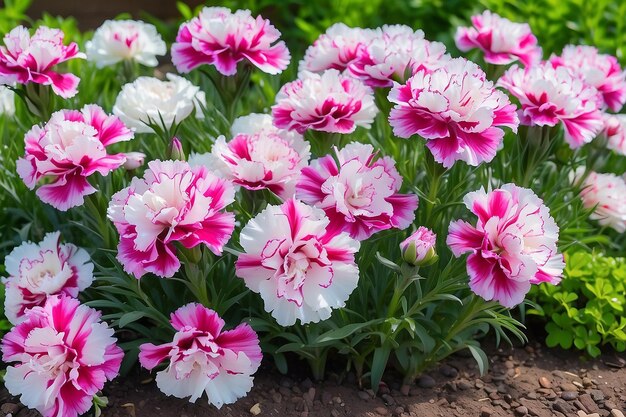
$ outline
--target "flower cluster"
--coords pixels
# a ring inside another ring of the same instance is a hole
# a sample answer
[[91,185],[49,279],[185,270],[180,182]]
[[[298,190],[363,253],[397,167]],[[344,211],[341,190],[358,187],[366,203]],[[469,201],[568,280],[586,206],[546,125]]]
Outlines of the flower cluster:
[[37,189],[37,194],[41,200],[62,211],[83,204],[85,196],[95,193],[96,189],[86,179],[97,172],[104,175],[121,166],[127,158],[122,154],[107,154],[107,147],[115,143],[132,139],[133,134],[117,117],[108,115],[98,105],[86,105],[81,111],[65,110],[54,113],[49,121],[42,127],[35,125],[25,136],[25,155],[17,161],[17,172],[29,189],[34,189],[42,179],[46,182]]
[[238,62],[245,60],[265,72],[271,74],[277,74],[283,71],[288,65],[290,61],[290,54],[283,41],[278,41],[280,33],[270,22],[260,16],[252,17],[250,10],[239,10],[233,13],[228,8],[218,7],[205,7],[199,15],[188,22],[181,25],[175,42],[172,46],[172,61],[179,72],[186,73],[203,64],[213,65],[223,75],[230,76],[236,74]]
[[307,49],[304,59],[300,64],[300,71],[320,72],[330,69],[344,71],[352,76],[362,80],[366,85],[373,87],[389,87],[393,85],[394,80],[404,80],[407,72],[412,74],[423,68],[435,69],[444,65],[449,58],[443,44],[439,42],[430,42],[424,39],[424,33],[420,30],[415,30],[403,25],[388,25],[375,29],[352,28],[340,23],[332,26]]
[[330,69],[321,74],[306,72],[302,73],[299,79],[283,85],[276,97],[276,103],[272,108],[272,115],[276,126],[283,129],[294,130],[302,134],[308,129],[326,132],[343,133],[351,133],[359,126],[369,128],[373,121],[378,111],[375,104],[372,90],[356,79],[342,74],[338,70]]
[[203,167],[190,167],[188,163],[181,161],[160,161],[156,160],[149,163],[143,179],[135,177],[129,186],[114,194],[108,210],[108,215],[115,225],[120,235],[120,242],[118,246],[118,258],[125,270],[138,278],[149,272],[162,277],[172,277],[180,267],[180,261],[176,255],[175,241],[187,248],[191,248],[204,243],[215,255],[221,254],[224,245],[229,240],[234,228],[234,214],[222,210],[234,200],[234,189],[231,183],[218,178]]
[[402,179],[395,167],[395,161],[389,157],[377,159],[373,146],[359,143],[352,143],[340,150],[335,149],[336,159],[331,155],[312,161],[310,166],[302,169],[302,179],[297,183],[296,197],[304,202],[324,210],[330,222],[327,229],[348,232],[352,238],[359,240],[367,239],[374,233],[391,228],[405,229],[413,222],[418,203],[417,195],[398,193],[402,183]]
[[471,253],[467,259],[467,269],[470,279],[469,285],[474,292],[486,300],[496,300],[504,306],[510,308],[522,302],[531,285],[546,282],[557,285],[560,281],[564,267],[564,260],[557,247],[559,228],[541,199],[531,190],[510,183],[487,193],[483,190],[469,193],[464,200],[466,207],[479,218],[475,227],[463,220],[453,221],[450,225],[447,243],[454,255],[458,257],[465,253]]
[[74,417],[86,413],[92,406],[93,397],[102,389],[106,381],[112,380],[118,373],[123,355],[122,351],[116,344],[113,330],[100,320],[100,313],[93,309],[80,304],[77,300],[67,296],[62,295],[49,297],[43,306],[34,307],[26,312],[25,320],[5,335],[2,341],[2,361],[8,364],[14,364],[7,367],[4,383],[8,391],[13,395],[19,395],[22,403],[28,407],[38,410],[45,417]]
[[525,125],[550,126],[555,126],[560,123],[564,126],[565,139],[573,150],[591,141],[602,129],[604,125],[601,112],[596,99],[597,90],[576,76],[567,67],[559,67],[555,68],[548,62],[527,68],[521,68],[515,65],[508,70],[497,83],[505,88],[520,101],[521,107],[519,114],[521,124]]
[[590,219],[597,220],[600,225],[610,227],[621,233],[626,232],[626,180],[622,177],[612,174],[607,174],[590,172],[581,185],[581,189],[580,196],[583,202],[584,208],[593,209]]
[[76,95],[79,78],[72,74],[61,74],[53,70],[54,65],[76,58],[85,58],[84,54],[80,52],[76,43],[72,42],[67,46],[63,44],[64,36],[63,31],[42,26],[38,28],[32,38],[26,28],[19,25],[4,36],[4,46],[0,46],[0,84],[10,84],[14,83],[25,84],[32,83],[44,85],[50,85],[54,93],[64,98],[69,98]]
[[76,298],[79,292],[90,286],[93,280],[93,265],[87,252],[71,244],[60,244],[60,232],[54,232],[46,235],[42,242],[38,243],[26,242],[15,248],[5,259],[5,267],[8,277],[2,280],[7,289],[4,304],[4,310],[8,320],[15,325],[26,319],[25,312],[33,307],[42,306],[50,295],[63,294]]
[[168,361],[167,368],[157,373],[156,382],[160,390],[166,394],[181,398],[190,397],[190,402],[195,402],[205,391],[210,403],[219,408],[224,404],[229,404],[246,395],[252,387],[254,374],[260,365],[262,355],[257,334],[248,324],[242,324],[230,331],[222,331],[225,323],[214,311],[200,305],[192,303],[184,306],[172,313],[170,321],[176,332],[172,342],[156,346],[151,343],[141,344],[139,359],[142,366],[151,370],[164,361]]
[[302,324],[329,319],[332,309],[343,307],[349,296],[356,287],[359,279],[359,269],[355,262],[355,254],[361,245],[347,234],[329,229],[329,220],[321,209],[314,208],[292,198],[279,206],[269,205],[243,228],[240,234],[240,243],[244,251],[238,258],[236,264],[236,275],[242,278],[249,289],[260,294],[264,302],[266,311],[270,312],[279,324],[284,326],[293,325],[298,319]]
[[141,21],[125,20],[107,20],[95,32],[92,40],[86,43],[86,49],[87,59],[94,62],[100,68],[124,61],[134,61],[140,64],[153,67],[158,64],[157,56],[165,55],[167,51],[166,46],[155,26]]
[[451,167],[458,159],[474,166],[493,160],[504,136],[503,126],[516,131],[519,122],[515,112],[515,108],[504,93],[494,88],[493,83],[487,80],[483,71],[475,64],[462,58],[451,59],[447,66],[431,71],[422,68],[403,85],[397,84],[389,92],[389,100],[396,104],[391,111],[389,119],[395,135],[406,139],[417,134],[427,139],[427,145],[436,160],[446,167]]
[[[268,189],[283,199],[289,199],[294,195],[296,182],[300,175],[301,170],[306,166],[310,157],[310,146],[298,133],[287,131],[273,127],[271,115],[252,114],[236,120],[232,130],[235,135],[228,143],[223,135],[218,137],[212,148],[211,153],[192,156],[189,161],[191,165],[201,165],[205,166],[218,175],[230,179],[235,183],[250,190]],[[243,129],[244,132],[236,133],[237,129]]]
[[153,128],[149,125],[157,125],[167,129],[187,118],[195,110],[196,117],[202,117],[202,109],[206,104],[205,93],[184,78],[173,74],[167,74],[167,81],[151,77],[139,77],[134,82],[124,85],[113,106],[113,113],[119,117],[124,123],[138,133],[153,133]]
[[573,45],[567,45],[563,50],[561,56],[554,55],[550,57],[549,62],[554,68],[564,67],[588,85],[596,89],[599,96],[600,107],[607,107],[611,110],[616,112],[620,110],[626,101],[626,73],[622,70],[616,57],[604,54],[600,54],[596,48],[591,46]]
[[478,47],[484,54],[484,60],[489,63],[499,65],[506,65],[519,60],[523,65],[528,66],[536,64],[541,60],[542,50],[537,44],[537,40],[527,23],[515,23],[487,10],[482,13],[471,17],[473,27],[459,27],[456,32],[455,43],[461,51],[466,52]]

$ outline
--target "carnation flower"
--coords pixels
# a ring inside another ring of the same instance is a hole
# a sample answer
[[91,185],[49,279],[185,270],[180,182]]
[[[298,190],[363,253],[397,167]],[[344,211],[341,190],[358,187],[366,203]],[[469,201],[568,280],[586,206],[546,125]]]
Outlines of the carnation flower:
[[304,168],[296,189],[296,197],[306,203],[324,210],[330,221],[328,229],[348,232],[353,239],[364,240],[377,232],[391,228],[405,229],[413,222],[418,203],[417,195],[398,193],[402,183],[402,179],[395,167],[395,161],[390,157],[376,158],[376,153],[372,145],[353,142],[339,151],[335,147],[336,160],[330,155],[314,160],[309,167]]
[[493,83],[487,80],[484,72],[475,64],[462,58],[451,59],[447,66],[433,71],[421,69],[403,85],[396,84],[389,93],[389,100],[396,104],[391,111],[389,120],[395,135],[404,138],[417,134],[427,139],[427,145],[436,160],[447,168],[452,166],[456,161],[462,160],[473,167],[492,160],[503,140],[504,132],[501,127],[506,126],[517,132],[518,121],[514,107],[505,94],[494,88]]
[[626,156],[626,115],[620,114],[615,115],[605,115],[605,126],[604,133],[607,139],[607,147],[619,154]]
[[567,68],[574,74],[583,79],[583,81],[596,89],[599,95],[599,99],[603,106],[606,106],[613,111],[619,111],[626,101],[626,73],[622,70],[616,57],[609,55],[598,53],[597,48],[591,46],[571,45],[567,45],[563,50],[561,56],[552,55],[548,61],[556,68],[563,66]]
[[367,46],[367,45],[377,32],[370,29],[355,28],[349,27],[343,23],[336,23],[329,27],[326,32],[319,37],[306,51],[304,58],[300,63],[299,67],[299,71],[322,72],[328,69],[335,69],[341,71],[345,70],[358,56],[359,49]]
[[85,413],[91,408],[93,398],[104,386],[105,382],[111,380],[117,376],[123,356],[122,350],[117,346],[114,331],[101,321],[99,311],[80,304],[78,300],[64,295],[50,296],[43,306],[33,308],[26,312],[25,321],[14,327],[2,340],[2,362],[14,364],[7,367],[3,383],[11,394],[20,397],[21,403],[30,408],[38,410],[44,417],[76,417]]
[[8,116],[13,116],[15,112],[15,94],[12,90],[5,86],[0,85],[0,115],[4,114]]
[[132,139],[134,134],[116,117],[107,114],[98,105],[85,105],[81,111],[71,110],[62,110],[54,113],[49,121],[42,127],[34,125],[25,137],[25,156],[17,161],[17,172],[29,189],[34,189],[40,181],[44,184],[39,186],[36,193],[41,200],[62,211],[84,204],[84,197],[97,191],[86,179],[96,172],[106,175],[126,162],[124,154],[108,154],[106,148],[115,143]]
[[278,74],[288,67],[290,55],[284,41],[278,41],[281,34],[269,21],[260,16],[252,17],[250,10],[237,10],[234,14],[228,8],[220,7],[204,7],[199,16],[181,25],[171,51],[173,62],[179,72],[186,73],[203,64],[214,65],[221,74],[228,76],[234,75],[237,70],[237,64],[241,61],[246,60],[264,72],[271,74]]
[[[227,143],[224,136],[220,136],[213,145],[211,153],[192,156],[188,162],[192,165],[204,165],[219,176],[227,178],[239,185],[251,190],[269,189],[283,199],[294,197],[295,183],[300,176],[300,172],[307,164],[310,157],[310,145],[299,134],[275,128],[263,129],[262,124],[258,133],[244,133],[238,134]],[[260,123],[271,123],[271,115],[259,115],[264,120]]]
[[439,42],[430,42],[424,39],[424,33],[420,30],[414,31],[410,27],[402,25],[386,25],[376,30],[367,44],[358,49],[356,59],[352,60],[348,67],[350,74],[362,80],[366,85],[374,87],[392,87],[394,80],[401,81],[405,80],[407,72],[412,74],[421,69],[434,69],[443,66],[449,59],[444,45]]
[[588,209],[594,209],[593,213],[590,215],[590,219],[597,220],[600,225],[610,227],[621,233],[626,232],[626,182],[625,178],[612,174],[607,174],[590,172],[583,184],[580,194],[584,207]]
[[140,167],[144,164],[146,156],[143,152],[128,152],[124,154],[126,158],[126,160],[123,165],[124,169],[128,170],[132,170],[136,169]]
[[248,324],[244,323],[229,331],[222,331],[225,323],[216,312],[198,304],[192,303],[184,306],[172,313],[170,321],[176,332],[172,342],[156,346],[150,342],[140,346],[139,360],[143,367],[151,370],[164,361],[168,361],[167,368],[157,373],[156,384],[163,393],[180,398],[190,397],[190,402],[194,402],[206,391],[209,403],[219,408],[224,404],[234,403],[237,399],[246,395],[253,386],[253,376],[261,363],[262,355],[257,334]]
[[370,127],[378,111],[374,102],[373,92],[358,80],[342,74],[338,70],[330,69],[321,74],[306,72],[302,73],[299,79],[283,85],[276,97],[276,103],[272,108],[272,113],[275,125],[280,128],[294,130],[302,134],[308,129],[333,133],[353,133],[357,126]]
[[92,40],[86,43],[86,51],[88,60],[95,62],[99,69],[125,60],[138,62],[140,64],[153,67],[157,66],[158,62],[156,55],[161,56],[167,53],[166,45],[154,25],[142,21],[126,20],[106,20],[95,32]]
[[267,312],[271,313],[278,323],[283,326],[294,325],[297,319],[303,324],[324,320],[330,317],[333,308],[343,307],[347,299],[358,283],[359,271],[355,261],[355,254],[359,248],[359,242],[351,238],[345,232],[337,235],[337,231],[328,230],[329,221],[322,210],[309,206],[291,198],[280,206],[269,205],[243,228],[240,235],[240,243],[244,251],[236,261],[236,276],[243,278],[248,288],[261,295]]
[[520,101],[521,107],[519,114],[520,120],[523,125],[552,126],[562,123],[565,130],[565,139],[573,150],[591,141],[601,130],[603,126],[602,115],[598,107],[596,98],[597,90],[575,76],[565,67],[554,68],[548,62],[524,69],[514,65],[501,77],[497,84],[505,88]]
[[420,226],[417,230],[406,239],[400,243],[400,247],[403,260],[409,264],[416,266],[428,266],[435,262],[438,258],[435,247],[436,243],[436,234],[426,227]]
[[174,243],[178,242],[186,248],[192,248],[203,243],[216,255],[221,254],[223,247],[230,238],[234,228],[234,214],[222,211],[226,206],[234,201],[234,190],[230,182],[216,177],[203,167],[191,167],[185,161],[150,161],[142,179],[135,177],[129,186],[113,195],[108,210],[108,216],[114,223],[120,235],[117,258],[123,266],[125,271],[133,274],[137,279],[149,272],[161,277],[171,277],[181,268]]
[[518,60],[525,66],[531,66],[541,61],[542,51],[537,44],[537,40],[527,23],[515,23],[486,9],[482,14],[471,16],[473,27],[459,27],[456,32],[455,43],[461,51],[466,52],[475,48],[481,49],[484,54],[484,60],[489,63],[499,65],[506,65]]
[[84,54],[79,52],[77,43],[73,42],[67,46],[63,45],[64,33],[59,29],[54,29],[43,26],[39,27],[32,37],[24,26],[18,26],[4,36],[4,46],[0,46],[0,84],[8,84],[17,83],[22,84],[33,83],[51,86],[54,93],[64,98],[73,97],[77,92],[77,87],[80,79],[72,74],[61,74],[51,70],[55,65],[76,58],[85,58]]
[[560,282],[564,266],[563,255],[558,251],[557,244],[559,228],[541,199],[531,190],[510,183],[487,193],[483,189],[466,195],[464,201],[467,208],[479,218],[475,227],[463,220],[451,221],[447,243],[454,255],[458,257],[465,253],[471,253],[467,259],[467,269],[470,279],[469,285],[472,290],[487,301],[496,300],[505,307],[511,308],[523,301],[532,284],[547,283],[556,284]]
[[63,294],[76,298],[79,292],[90,286],[93,281],[93,265],[87,252],[71,244],[60,244],[60,232],[54,232],[46,235],[42,242],[38,243],[26,242],[15,248],[5,259],[5,267],[8,277],[2,280],[6,287],[6,296],[4,302],[4,308],[7,319],[13,324],[17,324],[25,320],[25,311],[36,306],[42,306],[49,295]]
[[148,124],[164,124],[163,128],[170,129],[174,123],[179,123],[186,118],[195,110],[197,117],[202,117],[202,107],[206,105],[205,94],[196,86],[184,78],[173,74],[167,74],[167,82],[151,77],[138,77],[134,82],[125,84],[116,99],[112,112],[116,115],[137,133],[153,133],[154,131]]

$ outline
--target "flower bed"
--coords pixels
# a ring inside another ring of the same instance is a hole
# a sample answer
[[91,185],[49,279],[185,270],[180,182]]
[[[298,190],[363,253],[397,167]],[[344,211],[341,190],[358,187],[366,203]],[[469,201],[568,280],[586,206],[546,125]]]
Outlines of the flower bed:
[[[572,298],[551,288],[561,282],[566,265],[563,252],[591,253],[591,246],[623,253],[625,242],[624,125],[618,112],[626,101],[626,77],[616,58],[589,46],[568,46],[558,55],[543,52],[528,24],[515,23],[488,11],[472,17],[472,26],[456,29],[456,48],[472,55],[478,63],[447,53],[445,45],[404,24],[365,29],[336,23],[316,39],[297,65],[280,33],[268,19],[248,11],[206,6],[182,24],[169,48],[154,25],[132,20],[106,21],[90,38],[65,39],[64,31],[42,25],[32,30],[19,25],[6,34],[0,50],[0,83],[5,85],[2,117],[4,178],[0,178],[0,201],[6,207],[5,314],[12,327],[1,340],[6,388],[44,416],[75,416],[107,404],[99,394],[106,382],[138,365],[155,372],[157,386],[164,394],[196,401],[202,396],[217,409],[247,395],[263,356],[285,374],[293,356],[308,362],[312,378],[323,379],[329,362],[377,390],[385,371],[394,368],[408,384],[454,352],[469,351],[483,374],[490,363],[479,339],[490,333],[498,340],[526,339],[521,319],[527,295],[549,307],[546,297]],[[547,343],[585,347],[584,327],[565,328],[554,314]],[[168,71],[152,70],[169,50],[172,64]],[[606,341],[623,351],[621,326]]]

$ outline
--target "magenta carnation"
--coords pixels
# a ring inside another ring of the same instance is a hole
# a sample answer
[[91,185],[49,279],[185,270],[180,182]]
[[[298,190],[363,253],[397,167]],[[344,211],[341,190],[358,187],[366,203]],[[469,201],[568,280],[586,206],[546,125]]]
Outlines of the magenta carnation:
[[329,221],[321,209],[313,208],[292,198],[279,206],[269,205],[243,228],[240,235],[240,243],[244,251],[236,261],[236,275],[244,279],[246,286],[263,297],[266,312],[270,312],[279,324],[284,326],[293,325],[298,319],[303,324],[328,319],[333,309],[343,307],[349,296],[356,287],[359,279],[359,269],[355,262],[355,254],[359,248],[359,242],[351,238],[347,234],[328,229]]
[[604,133],[607,139],[607,147],[619,154],[626,156],[626,115],[622,114],[612,115],[604,115],[605,124]]
[[475,166],[493,159],[504,137],[503,125],[516,131],[519,122],[515,112],[515,106],[511,104],[506,94],[494,88],[493,83],[487,80],[484,72],[475,64],[462,58],[451,59],[447,66],[433,71],[421,69],[403,85],[397,84],[389,92],[389,100],[396,104],[391,111],[389,120],[396,136],[407,138],[417,134],[427,139],[427,145],[436,160],[449,168],[458,160],[462,160],[471,165]]
[[565,130],[565,139],[572,149],[577,148],[591,141],[602,129],[604,125],[601,112],[598,106],[597,91],[594,87],[588,85],[581,79],[573,74],[565,67],[554,68],[549,62],[523,69],[514,64],[498,81],[498,85],[504,87],[519,100],[521,107],[519,114],[520,120],[522,125],[553,126],[562,123]]
[[183,161],[157,161],[149,163],[143,179],[135,177],[129,186],[113,195],[108,211],[108,216],[114,223],[120,235],[117,257],[126,272],[131,273],[137,278],[149,272],[162,277],[172,277],[180,267],[180,262],[176,254],[175,241],[189,249],[204,243],[215,255],[221,254],[223,247],[230,238],[234,228],[234,214],[222,211],[226,206],[234,201],[234,189],[231,183],[212,174],[204,167],[190,167],[188,163]]
[[345,70],[352,62],[358,58],[359,49],[366,47],[376,33],[375,30],[349,27],[343,23],[336,23],[329,27],[306,51],[304,58],[300,63],[299,67],[299,71],[322,72],[328,69],[335,69],[341,71]]
[[394,81],[404,81],[407,72],[412,74],[421,69],[434,69],[445,65],[449,58],[444,45],[439,42],[430,42],[424,39],[424,33],[420,30],[415,31],[408,26],[400,25],[385,25],[368,36],[369,41],[358,48],[356,58],[351,61],[348,68],[350,74],[362,80],[366,85],[374,87],[391,87]]
[[[283,199],[293,198],[296,182],[300,176],[300,172],[307,164],[310,157],[310,146],[301,135],[295,132],[286,131],[272,126],[272,119],[270,115],[252,114],[236,121],[238,125],[242,124],[241,119],[249,119],[256,123],[256,132],[236,134],[228,143],[223,135],[218,137],[213,145],[211,153],[197,155],[193,155],[189,161],[191,165],[202,165],[218,175],[232,180],[234,184],[240,185],[250,190],[268,189]],[[270,128],[262,128],[269,124]]]
[[190,402],[195,402],[205,391],[209,402],[219,408],[224,404],[234,403],[237,399],[246,395],[253,386],[253,375],[260,365],[262,355],[257,334],[248,324],[241,324],[234,329],[227,331],[223,330],[225,323],[216,312],[198,304],[192,303],[184,306],[172,313],[170,321],[176,332],[172,342],[159,345],[148,343],[141,345],[139,359],[142,366],[151,370],[164,361],[168,362],[167,367],[157,373],[156,379],[157,385],[163,393],[180,398],[190,397]]
[[36,125],[25,135],[25,156],[17,160],[17,172],[29,189],[33,189],[42,182],[37,191],[38,198],[61,211],[83,204],[85,196],[92,194],[97,191],[86,179],[97,172],[104,176],[122,165],[126,159],[124,154],[108,154],[106,148],[115,143],[132,139],[134,134],[115,116],[107,115],[98,105],[85,105],[81,111],[71,110],[62,110],[54,113],[49,121],[42,127]]
[[67,46],[63,45],[64,33],[59,29],[54,29],[43,26],[39,27],[32,37],[24,26],[18,26],[4,36],[4,46],[0,46],[0,84],[8,84],[17,83],[22,84],[33,83],[51,86],[54,93],[64,98],[73,97],[77,92],[77,87],[80,79],[72,74],[61,74],[52,70],[55,65],[76,58],[85,58],[84,54],[79,52],[78,46],[74,41]]
[[63,294],[76,298],[79,292],[90,286],[93,280],[93,272],[94,266],[88,253],[72,244],[60,244],[60,232],[48,233],[41,243],[25,242],[13,249],[5,259],[5,267],[8,277],[2,280],[6,287],[6,296],[4,301],[5,313],[11,323],[18,324],[25,319],[25,311],[36,306],[42,306],[49,295]]
[[321,74],[306,72],[302,73],[299,79],[283,85],[276,97],[276,104],[271,108],[275,126],[283,129],[294,130],[302,134],[308,129],[327,132],[342,133],[352,133],[359,126],[369,128],[378,111],[375,104],[372,90],[356,79],[342,74],[338,70],[330,69]]
[[605,54],[600,54],[596,48],[591,46],[573,45],[567,45],[563,50],[561,56],[552,55],[548,61],[555,67],[559,67],[564,66],[590,86],[594,87],[598,91],[600,103],[613,111],[619,111],[626,101],[626,73],[622,70],[616,57]]
[[104,384],[117,376],[123,356],[122,350],[117,346],[114,331],[101,321],[99,311],[80,304],[78,300],[67,296],[50,296],[42,307],[36,307],[26,312],[26,320],[12,329],[2,340],[2,361],[14,364],[7,367],[4,383],[8,391],[13,395],[20,395],[20,401],[27,407],[38,410],[45,417],[76,417],[85,413],[92,407],[92,399],[104,386]]
[[288,66],[290,59],[289,51],[283,41],[277,42],[281,34],[269,21],[260,16],[252,17],[250,10],[238,10],[233,14],[229,8],[219,7],[204,7],[199,16],[181,25],[175,42],[172,46],[171,54],[173,62],[179,72],[186,73],[203,64],[214,65],[219,72],[227,76],[235,75],[237,68],[237,64],[241,61],[246,60],[264,72],[271,74],[277,74],[283,71]]
[[559,284],[564,267],[563,255],[558,251],[557,244],[559,228],[541,199],[531,190],[511,184],[507,184],[498,189],[488,192],[481,190],[467,194],[464,201],[468,209],[479,218],[475,227],[463,220],[453,221],[450,225],[447,243],[454,255],[458,257],[465,253],[471,253],[467,259],[467,269],[470,279],[469,285],[474,292],[486,300],[495,300],[506,307],[511,308],[523,301],[532,284],[546,283]]
[[395,167],[395,161],[390,157],[376,158],[376,153],[371,145],[353,142],[340,150],[335,149],[336,159],[331,155],[312,161],[310,166],[303,169],[301,178],[296,187],[296,197],[306,203],[324,210],[330,221],[328,229],[348,232],[354,239],[363,240],[380,231],[392,228],[406,229],[413,221],[418,204],[417,195],[398,193],[402,184],[402,179]]
[[492,64],[501,65],[506,65],[518,60],[525,66],[531,66],[541,61],[542,49],[537,45],[537,41],[528,24],[515,23],[487,10],[482,13],[471,17],[473,27],[458,27],[455,37],[455,42],[458,48],[464,52],[477,48],[483,51],[485,61]]

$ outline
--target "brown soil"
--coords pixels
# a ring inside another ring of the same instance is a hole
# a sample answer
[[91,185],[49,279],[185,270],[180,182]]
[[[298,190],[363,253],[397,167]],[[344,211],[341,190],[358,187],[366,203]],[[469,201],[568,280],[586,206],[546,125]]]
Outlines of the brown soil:
[[[434,417],[463,416],[537,416],[542,417],[559,416],[594,417],[603,416],[622,417],[626,407],[626,355],[608,354],[597,360],[582,359],[576,353],[535,347],[500,349],[491,351],[491,370],[481,379],[472,358],[457,356],[420,378],[414,385],[401,387],[394,376],[387,377],[376,397],[371,390],[359,390],[350,374],[340,385],[335,375],[330,375],[329,380],[321,383],[313,383],[307,378],[291,378],[278,374],[269,367],[262,367],[255,379],[255,386],[250,394],[236,403],[218,410],[201,399],[195,405],[183,400],[164,396],[159,392],[151,376],[143,371],[108,385],[105,392],[110,400],[110,406],[102,412],[104,417],[173,417],[298,416],[307,417],[370,416]],[[3,388],[0,392],[0,417],[35,417],[39,414],[23,408]]]

